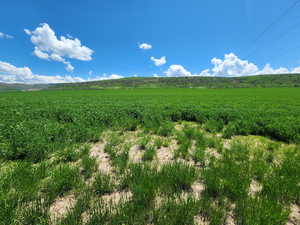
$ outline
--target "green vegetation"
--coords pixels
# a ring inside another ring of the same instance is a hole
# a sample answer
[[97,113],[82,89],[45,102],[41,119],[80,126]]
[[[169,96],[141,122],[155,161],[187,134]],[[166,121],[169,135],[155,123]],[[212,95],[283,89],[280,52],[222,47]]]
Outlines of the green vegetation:
[[114,190],[114,186],[110,177],[111,176],[109,176],[105,174],[98,174],[96,177],[93,185],[95,193],[99,195],[108,194],[113,192]]
[[[274,87],[300,87],[300,74],[283,74],[281,75],[263,75],[243,77],[233,77],[229,78],[223,77],[162,77],[158,78],[152,77],[144,77],[126,78],[114,80],[107,80],[87,82],[63,84],[39,84],[35,85],[17,84],[10,84],[0,83],[0,91],[33,91],[49,89],[49,90],[62,89],[89,89],[94,90],[112,88],[191,88],[189,87],[198,88],[235,88]],[[134,126],[134,123],[127,125]]]
[[159,78],[151,77],[123,78],[124,79],[95,81],[91,82],[63,84],[52,85],[47,88],[52,89],[93,89],[116,88],[185,88],[233,88],[268,87],[300,87],[300,74],[283,74],[281,75],[263,75],[243,77],[233,77],[229,78],[223,77],[157,77]]
[[110,224],[114,225],[127,224],[217,224],[239,224],[252,225],[300,223],[291,217],[292,206],[299,210],[300,202],[300,88],[208,89],[170,89],[89,90],[63,91],[17,92],[0,93],[0,225],[13,224],[58,224],[62,225],[81,224]]

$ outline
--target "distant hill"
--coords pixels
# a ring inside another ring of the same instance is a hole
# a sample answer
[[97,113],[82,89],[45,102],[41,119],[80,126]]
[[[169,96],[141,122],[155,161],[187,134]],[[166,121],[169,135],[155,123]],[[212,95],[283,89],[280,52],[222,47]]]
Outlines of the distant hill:
[[186,88],[190,87],[197,88],[229,88],[264,87],[300,87],[300,74],[284,74],[280,75],[264,75],[241,77],[234,77],[229,78],[221,77],[154,77],[123,78],[125,79],[106,80],[78,83],[73,83],[52,85],[48,88],[53,89],[92,89],[115,88],[170,88],[175,87]]
[[146,77],[128,78],[109,80],[96,81],[76,83],[52,84],[39,84],[35,85],[19,84],[8,84],[0,83],[0,91],[32,91],[44,89],[53,90],[60,89],[94,89],[117,88],[173,88],[177,87],[182,88],[236,88],[259,87],[300,87],[300,74],[282,74],[280,75],[263,75],[240,77],[164,77]]
[[27,84],[14,84],[0,83],[0,92],[3,91],[32,91],[44,89],[48,88],[49,85],[45,84],[31,84],[33,85]]

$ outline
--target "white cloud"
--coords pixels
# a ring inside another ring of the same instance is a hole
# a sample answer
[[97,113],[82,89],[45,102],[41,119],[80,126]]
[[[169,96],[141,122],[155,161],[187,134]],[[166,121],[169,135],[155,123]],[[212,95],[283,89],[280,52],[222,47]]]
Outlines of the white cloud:
[[10,39],[15,38],[11,35],[10,35],[0,32],[0,38],[6,39]]
[[157,77],[156,78],[161,76],[157,75],[159,74],[153,74],[153,77]]
[[289,69],[282,67],[281,67],[277,69],[273,69],[270,64],[266,64],[264,68],[260,71],[259,70],[257,74],[281,74],[290,73]]
[[35,47],[34,52],[33,51],[34,55],[35,55],[39,58],[47,60],[49,59],[49,55],[46,53],[41,51],[39,48]]
[[74,69],[74,67],[68,62],[67,61],[65,69],[69,72],[72,72]]
[[201,72],[196,76],[219,76],[226,77],[247,76],[252,75],[275,74],[298,73],[300,73],[300,67],[295,68],[290,70],[288,68],[282,67],[276,69],[272,68],[270,64],[266,64],[263,69],[260,70],[257,65],[246,60],[243,60],[238,57],[233,53],[229,53],[231,54],[225,54],[224,59],[213,58],[211,61],[212,65],[213,63],[213,68],[209,69],[206,69]]
[[275,74],[299,73],[300,73],[300,67],[298,67],[291,69],[286,68],[282,67],[276,69],[272,68],[270,64],[266,64],[263,69],[260,70],[257,65],[253,63],[246,60],[241,59],[231,52],[230,54],[225,54],[224,59],[213,58],[210,63],[214,64],[212,68],[203,70],[198,74],[193,74],[187,70],[181,65],[174,65],[170,66],[168,70],[165,72],[166,76],[207,76],[205,77],[211,76],[228,77],[247,76],[252,75]]
[[210,73],[210,69],[205,69],[207,70],[203,70],[199,75],[200,76],[206,76],[204,77],[214,76]]
[[166,57],[164,56],[159,59],[157,59],[153,57],[149,58],[152,60],[150,61],[153,61],[156,66],[161,66],[165,64],[166,64],[167,60],[166,62]]
[[192,74],[188,71],[181,65],[171,65],[167,71],[165,72],[166,76],[171,77],[177,77],[188,76],[192,76]]
[[98,76],[94,78],[92,78],[84,79],[80,77],[66,76],[61,76],[59,75],[55,76],[51,76],[34,74],[29,67],[17,67],[9,63],[0,61],[0,83],[16,83],[35,84],[58,83],[69,83],[76,82],[95,81],[100,80],[119,79],[124,78],[124,76],[117,74],[110,74],[112,75],[103,74],[102,76]]
[[293,73],[300,73],[300,67],[297,67],[293,69],[292,72]]
[[124,76],[116,74],[113,74],[109,75],[103,74],[102,76],[98,76],[94,78],[89,78],[88,81],[91,81],[104,80],[121,79],[125,77]]
[[29,67],[17,67],[9,63],[0,61],[0,82],[7,83],[19,83],[34,84],[51,83],[55,83],[76,82],[81,82],[85,80],[79,77],[65,76],[50,76],[34,74]]
[[246,60],[242,60],[238,58],[235,54],[231,53],[229,54],[225,54],[224,59],[212,58],[211,62],[214,66],[211,70],[211,72],[208,68],[200,73],[202,75],[207,74],[205,75],[218,76],[230,76],[228,77],[239,76],[252,75],[257,73],[258,69],[258,68],[255,64],[251,63]]
[[73,71],[74,69],[70,62],[65,59],[65,58],[81,60],[82,61],[88,61],[92,60],[92,55],[94,51],[87,47],[82,45],[80,40],[76,38],[72,38],[71,36],[66,37],[62,36],[58,39],[55,33],[47,23],[42,24],[33,31],[27,30],[29,29],[24,29],[25,33],[29,35],[32,43],[35,45],[34,52],[33,52],[38,58],[46,60],[51,60],[61,62],[65,64],[68,71]]
[[152,49],[152,45],[151,44],[143,43],[141,44],[139,44],[139,48],[141,49],[148,50]]

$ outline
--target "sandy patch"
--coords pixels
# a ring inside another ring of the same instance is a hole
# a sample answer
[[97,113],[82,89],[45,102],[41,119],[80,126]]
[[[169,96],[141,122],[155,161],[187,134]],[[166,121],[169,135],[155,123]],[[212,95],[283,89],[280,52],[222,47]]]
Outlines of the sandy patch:
[[62,218],[68,213],[69,210],[73,208],[76,202],[74,195],[68,195],[63,197],[62,197],[55,200],[54,202],[50,207],[49,212],[51,220],[51,221],[55,221]]
[[287,225],[299,225],[300,223],[300,207],[295,204],[292,204],[291,207],[291,212],[289,218],[289,223],[288,221]]
[[225,225],[235,225],[235,221],[233,215],[229,214],[227,218],[226,217]]
[[223,148],[229,150],[231,147],[231,140],[227,139],[223,141]]
[[144,154],[144,151],[140,150],[140,146],[138,145],[133,145],[130,149],[128,154],[129,160],[129,161],[133,163],[137,163],[141,162],[143,154]]
[[115,192],[110,194],[104,195],[100,198],[106,203],[116,205],[120,203],[121,202],[125,202],[131,199],[132,195],[132,193],[128,191],[124,191],[120,192]]
[[173,159],[173,152],[170,148],[166,147],[163,147],[157,150],[156,151],[156,160],[158,163],[159,164],[165,164],[170,163]]
[[102,143],[98,143],[92,146],[91,150],[90,151],[90,156],[95,158],[97,162],[98,166],[98,170],[105,174],[111,174],[113,170],[111,166],[110,161],[109,154],[105,153],[104,150],[106,143],[104,142]]
[[176,140],[174,138],[170,143],[168,147],[161,147],[161,148],[156,150],[156,154],[155,159],[158,165],[166,164],[172,162],[174,157],[174,150],[178,148],[178,145]]
[[203,216],[199,215],[198,215],[194,217],[194,223],[197,225],[209,225],[210,224],[209,221],[205,220],[205,218]]
[[205,151],[208,155],[217,158],[215,159],[220,159],[221,157],[221,155],[216,149],[212,148],[207,148]]
[[235,225],[236,223],[235,224],[234,214],[234,210],[236,206],[235,204],[231,204],[230,207],[229,211],[227,215],[226,222],[225,220],[225,225]]
[[252,181],[249,188],[249,195],[253,196],[255,195],[262,190],[262,185],[256,181],[254,180],[252,180]]
[[204,184],[199,182],[195,182],[191,187],[194,194],[197,198],[200,198],[201,194],[205,189],[205,185]]

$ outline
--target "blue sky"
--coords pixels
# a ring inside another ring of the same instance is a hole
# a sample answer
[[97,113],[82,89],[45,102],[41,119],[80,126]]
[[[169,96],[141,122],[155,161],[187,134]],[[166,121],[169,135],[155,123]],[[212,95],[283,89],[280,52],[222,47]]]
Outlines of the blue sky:
[[[112,78],[132,76],[191,76],[195,75],[208,76],[239,76],[264,73],[300,72],[300,45],[299,41],[300,31],[300,4],[296,5],[288,14],[281,18],[257,42],[253,42],[265,28],[279,17],[296,0],[230,0],[226,1],[202,0],[104,0],[100,1],[90,0],[79,1],[63,0],[58,1],[16,0],[4,0],[1,5],[0,14],[0,82],[21,82],[30,83],[52,81],[43,78],[44,76],[59,77],[55,81],[64,81],[66,75],[70,81],[75,77],[85,80],[89,79],[100,79],[114,75]],[[49,31],[55,32],[55,42],[47,43]],[[151,45],[152,49],[141,49],[138,45],[145,43]],[[151,58],[160,59],[164,56],[166,60],[154,62]],[[74,38],[80,39],[80,45],[74,44]],[[47,56],[35,53],[35,48]],[[66,41],[60,41],[63,35]]]

